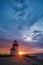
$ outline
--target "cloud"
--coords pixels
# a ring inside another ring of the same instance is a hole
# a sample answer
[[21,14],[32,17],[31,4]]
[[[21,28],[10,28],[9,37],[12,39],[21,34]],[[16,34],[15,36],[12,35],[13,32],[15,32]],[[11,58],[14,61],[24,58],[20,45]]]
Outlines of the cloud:
[[43,48],[37,47],[36,48],[32,48],[33,51],[38,53],[42,52],[40,53],[43,53]]
[[[5,39],[6,37],[9,37],[9,38],[11,37],[15,39],[16,38],[19,37],[21,39],[21,37],[24,35],[24,31],[26,35],[29,35],[30,34],[31,37],[31,32],[33,29],[29,30],[27,30],[34,27],[37,27],[38,24],[40,23],[38,21],[42,18],[43,18],[43,7],[42,6],[43,6],[43,4],[42,4],[43,2],[42,1],[36,1],[36,0],[35,1],[33,0],[33,3],[32,0],[31,1],[30,0],[7,0],[5,1],[5,0],[2,0],[0,1],[1,2],[1,12],[0,12],[1,13],[1,17],[0,17],[0,29],[3,33],[0,34],[3,35],[4,32],[4,35],[5,35]],[[38,22],[38,24],[35,25],[35,23],[37,23]],[[36,5],[36,4],[38,4]],[[43,25],[42,26],[43,27]],[[26,28],[28,28],[26,29]],[[40,7],[40,8],[39,8]],[[41,27],[41,26],[40,26]],[[39,27],[38,27],[39,28]],[[29,32],[30,31],[30,32]],[[22,33],[21,33],[22,32]],[[22,36],[21,36],[22,35]],[[10,37],[9,36],[10,36]]]

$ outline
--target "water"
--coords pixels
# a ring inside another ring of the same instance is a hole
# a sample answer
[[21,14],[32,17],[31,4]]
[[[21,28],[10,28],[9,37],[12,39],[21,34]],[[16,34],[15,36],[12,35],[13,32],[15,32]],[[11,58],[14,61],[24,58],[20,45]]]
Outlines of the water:
[[41,54],[30,54],[31,56],[35,56],[39,59],[43,59],[43,53]]
[[[32,56],[36,56],[41,58],[39,59],[33,60],[32,58],[30,61],[30,58],[25,58],[25,60],[22,58],[10,57],[0,57],[0,65],[34,65],[32,64],[37,65],[35,64],[39,65],[43,65],[43,60],[39,60],[43,58],[43,54],[31,54]],[[39,62],[40,62],[40,63],[39,64]]]

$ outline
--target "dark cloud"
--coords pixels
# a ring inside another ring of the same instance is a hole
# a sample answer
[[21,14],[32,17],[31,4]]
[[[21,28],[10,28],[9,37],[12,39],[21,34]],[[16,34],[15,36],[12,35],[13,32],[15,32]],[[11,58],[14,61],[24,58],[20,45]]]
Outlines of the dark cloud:
[[33,36],[33,40],[36,40],[41,43],[43,42],[43,36],[42,31],[38,30],[40,31],[37,30],[34,30],[33,33],[32,38]]

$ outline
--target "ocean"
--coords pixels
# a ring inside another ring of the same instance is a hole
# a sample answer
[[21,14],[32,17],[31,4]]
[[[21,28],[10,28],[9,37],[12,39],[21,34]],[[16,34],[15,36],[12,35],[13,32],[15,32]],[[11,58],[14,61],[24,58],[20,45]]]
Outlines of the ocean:
[[30,54],[31,56],[35,56],[39,59],[43,59],[43,53],[39,53],[41,54]]

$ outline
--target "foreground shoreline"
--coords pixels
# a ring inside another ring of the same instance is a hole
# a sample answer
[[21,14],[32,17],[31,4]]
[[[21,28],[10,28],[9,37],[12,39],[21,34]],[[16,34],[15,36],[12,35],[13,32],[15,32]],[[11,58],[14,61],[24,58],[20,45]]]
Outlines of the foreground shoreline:
[[20,56],[22,55],[15,56],[9,55],[1,55],[0,58],[0,64],[3,65],[43,65],[43,60],[39,59],[38,58],[34,56],[24,55]]

